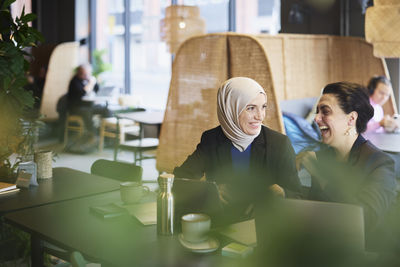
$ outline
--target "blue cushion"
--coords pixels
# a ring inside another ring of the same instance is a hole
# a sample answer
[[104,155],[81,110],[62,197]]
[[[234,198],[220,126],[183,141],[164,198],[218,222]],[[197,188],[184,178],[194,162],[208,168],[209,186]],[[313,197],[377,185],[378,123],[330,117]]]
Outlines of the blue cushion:
[[313,127],[310,123],[303,118],[297,115],[291,113],[283,112],[283,119],[286,133],[290,140],[294,149],[296,154],[297,154],[303,151],[318,151],[322,143],[320,141],[320,133],[317,127]]

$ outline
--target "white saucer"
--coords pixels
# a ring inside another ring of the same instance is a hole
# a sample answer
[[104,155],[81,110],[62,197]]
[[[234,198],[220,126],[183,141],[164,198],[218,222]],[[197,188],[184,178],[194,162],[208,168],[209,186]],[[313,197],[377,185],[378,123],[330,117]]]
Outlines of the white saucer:
[[181,232],[178,236],[179,242],[180,240],[181,245],[195,253],[207,253],[212,252],[218,249],[219,247],[219,243],[217,239],[210,237],[206,240],[202,242],[196,243],[192,243],[184,239],[182,234]]

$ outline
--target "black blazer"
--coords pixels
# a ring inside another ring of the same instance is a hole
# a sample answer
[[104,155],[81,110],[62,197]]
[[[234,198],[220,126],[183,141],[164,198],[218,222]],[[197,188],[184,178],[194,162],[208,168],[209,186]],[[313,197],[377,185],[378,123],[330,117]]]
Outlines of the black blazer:
[[[375,237],[383,236],[381,228],[385,222],[385,218],[389,211],[394,206],[396,199],[396,184],[394,168],[394,162],[391,158],[360,135],[354,143],[349,155],[347,162],[343,163],[337,162],[335,158],[335,152],[331,147],[316,153],[318,163],[317,170],[317,174],[312,177],[312,186],[310,192],[310,198],[315,200],[348,203],[358,205],[363,208],[365,221],[367,247],[371,248],[376,239]],[[322,188],[320,184],[320,180],[327,180],[326,185]]]
[[205,175],[207,181],[214,181],[218,184],[234,184],[242,191],[247,192],[249,197],[256,197],[268,192],[268,185],[277,184],[284,188],[287,196],[292,197],[296,197],[300,196],[301,188],[295,164],[295,156],[294,151],[288,138],[284,135],[263,126],[260,133],[254,140],[251,145],[250,160],[250,171],[247,177],[238,177],[233,171],[232,165],[231,150],[232,143],[223,133],[221,126],[203,132],[200,143],[197,146],[196,150],[189,156],[181,166],[174,169],[175,177],[186,178],[199,179]]

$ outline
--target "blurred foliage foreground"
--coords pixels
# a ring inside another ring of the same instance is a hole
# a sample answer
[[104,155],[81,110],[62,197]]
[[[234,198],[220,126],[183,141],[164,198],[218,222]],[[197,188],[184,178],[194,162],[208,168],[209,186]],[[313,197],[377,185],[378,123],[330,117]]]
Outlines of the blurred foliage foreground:
[[[31,91],[27,91],[24,87],[27,82],[26,76],[29,69],[29,60],[32,55],[28,52],[30,47],[35,46],[37,42],[43,41],[42,34],[27,24],[37,17],[33,14],[25,14],[24,9],[21,15],[14,20],[10,12],[9,7],[15,0],[2,1],[0,12],[0,179],[5,181],[14,175],[19,163],[24,155],[31,153],[33,139],[37,116],[32,110],[34,103],[34,98]],[[10,156],[14,153],[18,155],[15,161],[11,163]]]

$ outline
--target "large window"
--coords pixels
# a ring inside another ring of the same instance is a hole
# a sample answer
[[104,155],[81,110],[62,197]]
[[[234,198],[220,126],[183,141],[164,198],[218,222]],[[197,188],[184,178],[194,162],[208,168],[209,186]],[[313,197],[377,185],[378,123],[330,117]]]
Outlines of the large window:
[[262,33],[277,34],[280,29],[280,0],[236,0],[236,31],[240,33],[244,33],[255,34]]
[[119,87],[122,92],[125,88],[124,80],[125,64],[124,39],[125,28],[123,15],[125,11],[124,6],[124,0],[113,0],[115,1],[98,0],[96,7],[96,49],[107,51],[103,59],[112,65],[112,69],[101,76],[102,81],[101,82],[106,85],[111,85]]
[[144,106],[157,109],[165,107],[168,94],[169,85],[171,74],[171,57],[165,43],[160,40],[160,21],[164,16],[166,6],[169,5],[169,1],[163,0],[130,0],[131,19],[130,30],[130,66],[131,70],[130,75],[130,83],[131,93],[139,97]]
[[[171,56],[168,52],[165,43],[160,41],[159,32],[159,28],[160,20],[163,16],[165,8],[171,2],[167,0],[129,0],[129,14],[126,14],[127,0],[121,0],[107,1],[105,0],[97,0],[96,5],[96,49],[101,50],[105,49],[106,53],[104,59],[112,65],[112,70],[102,75],[103,83],[121,88],[121,92],[129,92],[137,97],[143,106],[150,108],[165,108],[169,85],[171,65]],[[128,45],[130,50],[125,49]],[[128,29],[129,34],[125,34]],[[128,80],[126,75],[129,75]]]
[[195,5],[199,7],[200,11],[200,16],[205,20],[206,24],[207,33],[224,32],[228,31],[228,26],[229,16],[228,18],[229,10],[229,0],[178,0],[178,4],[191,5]]
[[[139,98],[143,106],[149,108],[164,109],[166,104],[171,74],[172,57],[165,42],[160,41],[160,20],[165,16],[165,8],[171,4],[171,0],[99,0],[90,2],[95,2],[96,8],[96,49],[106,49],[106,55],[105,60],[112,64],[112,70],[102,76],[104,84],[118,86],[122,91],[129,92]],[[229,30],[229,21],[230,7],[236,6],[236,31],[246,33],[257,33],[264,32],[275,33],[280,29],[279,18],[280,0],[230,0],[236,4],[231,6],[229,0],[177,0],[172,3],[188,5],[197,5],[200,9],[200,16],[205,20],[207,33],[220,32],[225,32]],[[125,34],[128,28],[129,34]]]

